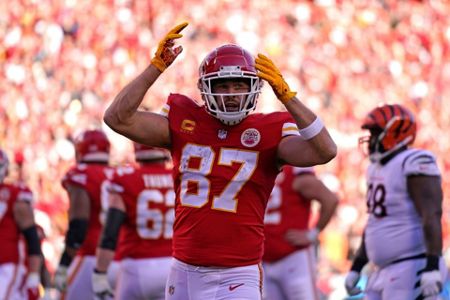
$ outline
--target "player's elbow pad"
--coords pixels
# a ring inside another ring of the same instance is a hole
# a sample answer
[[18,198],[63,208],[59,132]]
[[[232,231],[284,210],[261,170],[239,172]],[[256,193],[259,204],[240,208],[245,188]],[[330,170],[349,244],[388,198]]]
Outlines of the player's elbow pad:
[[33,225],[21,231],[27,243],[27,253],[30,255],[41,255],[41,251],[40,242],[38,234],[36,225]]
[[79,249],[85,239],[88,227],[88,220],[86,219],[74,219],[69,222],[69,228],[66,235],[66,245],[71,248],[78,249]]
[[103,249],[115,250],[116,248],[120,228],[126,216],[124,211],[120,210],[116,208],[109,208],[107,214],[106,221],[104,225],[101,237],[99,246]]

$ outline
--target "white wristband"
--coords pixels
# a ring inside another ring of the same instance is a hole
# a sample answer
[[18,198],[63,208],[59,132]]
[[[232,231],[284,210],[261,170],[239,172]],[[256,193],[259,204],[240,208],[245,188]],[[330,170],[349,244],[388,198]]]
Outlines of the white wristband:
[[324,126],[320,118],[317,116],[315,120],[305,128],[299,130],[299,132],[302,138],[306,140],[308,140],[314,137],[318,134],[319,134],[322,129]]

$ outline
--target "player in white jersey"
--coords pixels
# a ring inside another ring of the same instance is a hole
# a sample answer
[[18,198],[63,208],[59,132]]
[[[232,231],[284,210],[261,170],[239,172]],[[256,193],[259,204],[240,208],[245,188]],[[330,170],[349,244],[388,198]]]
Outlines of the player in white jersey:
[[375,271],[370,275],[365,292],[365,299],[376,300],[391,300],[438,299],[446,275],[445,264],[442,258],[442,230],[441,226],[442,200],[441,175],[434,155],[428,151],[408,147],[413,143],[416,133],[416,125],[413,114],[401,105],[383,105],[372,110],[364,120],[362,128],[370,131],[370,136],[359,141],[368,143],[369,156],[371,161],[367,171],[367,204],[369,216],[361,245],[345,282],[345,287],[350,295],[358,294],[361,290],[356,286],[360,272],[367,262],[371,262],[375,267]]

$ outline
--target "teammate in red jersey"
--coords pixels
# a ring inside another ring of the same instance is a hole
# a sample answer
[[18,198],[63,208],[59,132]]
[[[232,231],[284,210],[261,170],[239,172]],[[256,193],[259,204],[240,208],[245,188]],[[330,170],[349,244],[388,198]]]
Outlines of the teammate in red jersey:
[[[281,300],[285,299],[296,300],[306,300],[319,299],[316,283],[315,256],[313,247],[318,241],[318,235],[326,226],[335,212],[338,202],[337,196],[332,192],[316,177],[312,168],[298,168],[290,166],[284,166],[282,171],[277,178],[268,203],[265,218],[265,250],[263,258],[263,264],[265,276],[264,287],[264,298],[270,300]],[[309,228],[312,200],[319,202],[320,206],[318,219],[314,227]]]
[[[9,161],[6,153],[0,148],[0,249],[0,299],[26,299],[33,300],[39,298],[39,290],[40,278],[39,271],[42,263],[41,254],[41,249],[34,217],[32,206],[33,196],[31,191],[22,184],[13,184],[4,182],[8,173]],[[26,242],[27,256],[27,268],[24,264],[25,259],[24,246],[21,242],[22,234]],[[26,276],[24,289],[23,284],[24,276]]]
[[54,282],[57,289],[66,294],[66,299],[92,299],[94,296],[91,283],[91,275],[94,269],[95,257],[95,251],[100,234],[104,217],[101,200],[102,185],[112,174],[114,170],[108,166],[110,148],[110,144],[105,134],[100,130],[86,130],[75,139],[75,148],[77,164],[67,172],[62,181],[63,187],[67,190],[70,202],[69,215],[69,225],[65,241],[65,248],[55,275]]
[[[116,299],[165,299],[165,285],[171,264],[171,243],[173,229],[175,195],[173,189],[172,168],[167,163],[170,157],[168,150],[135,144],[135,156],[139,166],[129,166],[117,169],[108,185],[109,195],[109,207],[105,224],[97,252],[96,266],[92,279],[93,288],[98,300],[114,293],[108,282],[106,272],[115,254],[118,239],[122,261],[120,266],[117,287],[114,292]],[[119,229],[121,235],[119,239]]]
[[[118,94],[105,113],[104,120],[114,130],[140,143],[170,149],[174,165],[174,185],[176,193],[173,251],[174,260],[166,287],[166,299],[261,299],[261,262],[264,240],[264,217],[265,207],[281,164],[286,163],[298,166],[309,166],[326,163],[336,155],[336,146],[318,117],[297,99],[271,60],[261,54],[255,60],[251,54],[237,45],[224,45],[213,50],[201,64],[198,85],[205,105],[199,105],[193,100],[180,94],[171,94],[161,114],[137,110],[145,94],[162,73],[182,51],[182,46],[174,47],[174,40],[183,36],[179,33],[188,25],[184,23],[172,29],[161,41],[150,65]],[[269,114],[250,114],[255,108],[262,83],[262,79],[268,80],[279,100],[285,105],[287,112],[276,112]]]

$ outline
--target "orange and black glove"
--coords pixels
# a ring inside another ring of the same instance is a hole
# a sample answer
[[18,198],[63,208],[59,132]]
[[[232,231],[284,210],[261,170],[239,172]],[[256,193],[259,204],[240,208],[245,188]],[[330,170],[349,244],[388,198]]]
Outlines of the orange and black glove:
[[174,40],[182,37],[183,35],[179,33],[188,25],[188,22],[184,22],[171,29],[161,41],[159,42],[157,51],[151,61],[151,62],[161,73],[164,72],[167,67],[170,66],[177,57],[183,50],[182,46],[180,46],[173,48],[175,44]]
[[267,81],[271,86],[278,99],[285,104],[294,97],[298,93],[291,91],[288,85],[285,81],[281,73],[274,63],[269,58],[262,54],[258,54],[257,58],[255,60],[255,66],[258,71],[258,77]]

